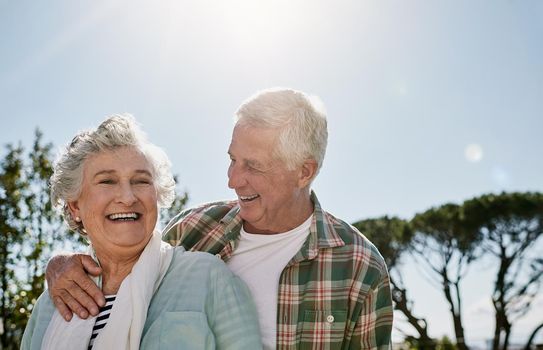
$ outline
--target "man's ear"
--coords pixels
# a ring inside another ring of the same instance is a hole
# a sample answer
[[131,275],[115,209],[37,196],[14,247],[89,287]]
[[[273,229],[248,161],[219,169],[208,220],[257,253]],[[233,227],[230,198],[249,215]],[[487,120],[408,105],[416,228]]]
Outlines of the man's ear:
[[301,167],[300,172],[300,176],[298,182],[299,187],[302,188],[307,187],[312,181],[316,175],[317,173],[318,166],[317,162],[313,159],[308,159],[306,160],[305,160]]

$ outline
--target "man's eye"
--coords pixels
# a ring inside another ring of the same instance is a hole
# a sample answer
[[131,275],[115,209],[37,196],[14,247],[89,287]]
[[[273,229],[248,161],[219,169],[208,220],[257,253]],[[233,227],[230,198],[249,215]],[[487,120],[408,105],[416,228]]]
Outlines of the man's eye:
[[250,172],[257,173],[261,173],[262,171],[255,167],[249,166],[247,167]]
[[100,184],[114,184],[114,181],[111,179],[102,179],[104,180],[100,180],[99,183]]

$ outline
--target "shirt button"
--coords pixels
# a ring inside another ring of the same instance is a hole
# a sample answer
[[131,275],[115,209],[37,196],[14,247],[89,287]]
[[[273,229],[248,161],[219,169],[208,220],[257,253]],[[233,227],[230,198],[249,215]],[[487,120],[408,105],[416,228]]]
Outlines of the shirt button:
[[327,322],[329,323],[333,323],[334,321],[335,320],[333,315],[328,315],[326,319]]
[[214,255],[216,256],[215,257],[219,259],[222,259],[221,255],[218,253]]

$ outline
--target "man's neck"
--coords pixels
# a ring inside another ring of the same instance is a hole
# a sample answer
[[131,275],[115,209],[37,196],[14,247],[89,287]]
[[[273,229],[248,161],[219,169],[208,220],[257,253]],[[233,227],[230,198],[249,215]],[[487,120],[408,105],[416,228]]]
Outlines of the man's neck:
[[261,227],[253,225],[247,222],[243,222],[243,228],[247,233],[258,234],[264,234],[268,235],[273,234],[277,234],[287,232],[299,226],[303,223],[313,214],[314,208],[313,202],[311,200],[310,193],[309,191],[297,200],[298,205],[292,206],[292,209],[288,218],[278,218],[277,221],[273,227]]

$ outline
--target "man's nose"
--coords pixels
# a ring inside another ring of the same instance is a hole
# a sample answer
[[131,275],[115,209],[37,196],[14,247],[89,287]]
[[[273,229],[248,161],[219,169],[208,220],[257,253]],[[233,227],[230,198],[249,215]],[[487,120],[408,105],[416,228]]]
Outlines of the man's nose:
[[228,187],[232,189],[235,189],[240,187],[246,184],[246,179],[243,170],[239,168],[239,167],[235,165],[231,165],[228,170]]

